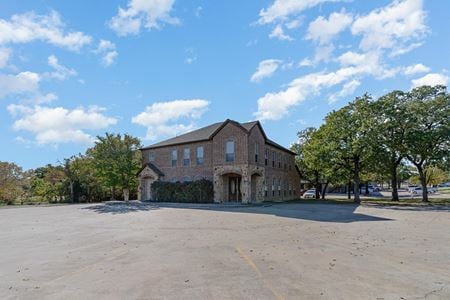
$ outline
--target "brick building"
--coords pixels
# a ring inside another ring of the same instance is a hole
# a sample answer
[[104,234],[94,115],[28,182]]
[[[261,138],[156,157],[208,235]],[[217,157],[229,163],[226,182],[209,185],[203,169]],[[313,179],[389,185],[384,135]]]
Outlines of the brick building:
[[139,200],[152,200],[151,184],[157,180],[176,182],[192,181],[204,178],[214,182],[214,202],[221,202],[233,201],[247,203],[254,202],[286,200],[299,197],[300,187],[301,182],[299,173],[294,161],[295,153],[267,138],[259,121],[241,123],[228,119],[158,143],[142,148],[143,158],[143,166],[138,175],[139,183]]

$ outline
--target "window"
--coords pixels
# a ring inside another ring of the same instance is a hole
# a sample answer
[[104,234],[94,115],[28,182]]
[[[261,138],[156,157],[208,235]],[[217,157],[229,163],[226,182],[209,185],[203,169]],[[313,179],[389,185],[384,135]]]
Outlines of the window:
[[189,166],[190,164],[190,148],[184,148],[183,155],[183,165],[185,166]]
[[282,156],[280,152],[278,155],[278,168],[281,168],[281,164]]
[[235,159],[235,148],[234,141],[227,141],[226,144],[226,162],[233,162]]
[[256,141],[255,144],[255,160],[256,164],[258,162],[259,150],[259,145]]
[[279,178],[278,183],[278,196],[281,196],[281,178]]
[[265,178],[264,181],[264,196],[267,197],[268,195],[268,178]]
[[155,161],[155,153],[154,152],[150,152],[149,155],[149,161],[151,162]]
[[204,147],[202,146],[198,147],[197,148],[197,165],[203,165],[204,163]]
[[273,151],[272,154],[272,166],[274,169],[275,165],[276,157],[276,152]]
[[275,190],[276,180],[277,179],[273,178],[272,185],[272,196],[275,196]]
[[292,195],[292,186],[290,183],[288,187],[289,191],[289,195]]
[[268,165],[269,153],[269,149],[266,148],[265,151],[265,165],[267,166]]
[[172,150],[171,155],[171,159],[172,167],[176,167],[177,165],[177,150],[175,149],[176,150]]

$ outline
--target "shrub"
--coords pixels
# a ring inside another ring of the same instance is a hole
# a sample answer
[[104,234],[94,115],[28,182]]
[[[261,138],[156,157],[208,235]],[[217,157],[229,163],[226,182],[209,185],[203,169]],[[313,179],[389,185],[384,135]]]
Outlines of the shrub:
[[155,181],[152,185],[152,190],[155,201],[164,202],[171,202],[194,203],[212,203],[214,200],[213,181],[202,179],[201,180],[190,182],[174,182],[176,183],[171,182]]

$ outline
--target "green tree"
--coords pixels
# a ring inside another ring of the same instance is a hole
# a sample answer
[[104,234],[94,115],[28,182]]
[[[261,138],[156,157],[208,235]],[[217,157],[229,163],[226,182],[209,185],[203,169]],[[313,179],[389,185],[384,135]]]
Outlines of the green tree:
[[390,174],[390,179],[392,187],[392,199],[398,201],[398,169],[405,156],[405,138],[408,115],[406,108],[406,103],[407,95],[401,91],[393,91],[377,99],[370,105],[374,122],[370,130],[370,140],[374,142],[371,146],[373,156],[372,160],[375,173],[384,173]]
[[65,200],[65,175],[64,170],[62,166],[54,166],[49,164],[44,167],[41,167],[34,170],[34,176],[31,183],[31,190],[33,195],[43,198],[48,201],[52,201],[56,202]]
[[417,169],[422,187],[422,201],[428,202],[428,194],[425,169],[426,167],[445,162],[450,155],[450,97],[445,86],[423,86],[414,89],[408,93],[408,101],[406,109],[409,116],[407,122],[407,130],[405,135],[406,149],[406,157]]
[[88,154],[93,158],[93,164],[98,175],[102,180],[104,184],[112,190],[112,196],[114,196],[114,190],[118,185],[122,190],[125,201],[128,201],[130,189],[136,189],[137,183],[136,174],[141,166],[141,157],[139,149],[141,146],[139,139],[126,134],[123,136],[119,134],[116,135],[107,133],[104,137],[98,136],[94,147],[88,150]]
[[342,168],[351,174],[354,184],[354,202],[360,203],[360,195],[359,188],[361,180],[361,172],[368,163],[371,143],[369,136],[369,131],[373,123],[373,119],[369,107],[372,98],[366,94],[357,98],[346,106],[327,115],[325,119],[325,123],[319,128],[324,149],[329,152],[330,163],[337,168]]
[[24,190],[22,184],[23,184],[24,174],[22,168],[14,163],[4,162],[0,161],[0,202],[3,202],[7,204],[13,204],[15,200],[23,194]]

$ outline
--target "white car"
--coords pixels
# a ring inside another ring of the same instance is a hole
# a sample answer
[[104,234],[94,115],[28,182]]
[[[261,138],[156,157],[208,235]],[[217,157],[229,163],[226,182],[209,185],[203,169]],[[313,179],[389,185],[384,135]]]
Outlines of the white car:
[[[411,194],[416,195],[422,194],[422,187],[416,187],[410,190],[410,192]],[[428,186],[427,191],[430,195],[430,193],[435,193],[437,192],[437,188],[433,187],[429,187]]]
[[316,190],[314,189],[309,189],[311,190],[307,190],[303,195],[303,198],[306,199],[314,199],[316,196]]

